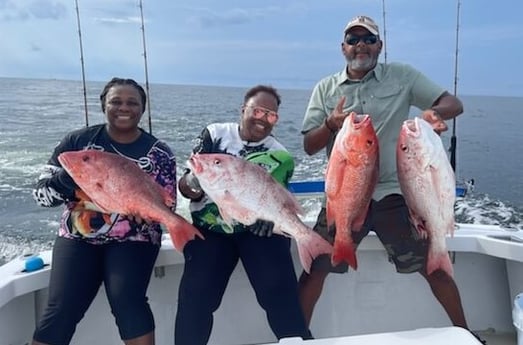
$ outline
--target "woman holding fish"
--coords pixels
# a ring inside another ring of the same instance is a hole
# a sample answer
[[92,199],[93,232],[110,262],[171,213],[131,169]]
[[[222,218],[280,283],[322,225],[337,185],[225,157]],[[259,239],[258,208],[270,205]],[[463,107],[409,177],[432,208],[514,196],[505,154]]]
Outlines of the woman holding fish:
[[[349,266],[357,269],[356,248],[369,231],[376,232],[399,273],[418,272],[426,279],[434,295],[445,310],[454,325],[468,328],[465,318],[458,289],[452,277],[451,265],[447,253],[440,255],[441,260],[431,266],[430,255],[434,232],[440,237],[451,231],[446,224],[453,224],[453,218],[444,220],[445,227],[430,226],[432,219],[423,219],[425,228],[421,229],[419,222],[413,224],[411,219],[413,212],[402,195],[401,184],[410,184],[415,180],[398,180],[397,164],[405,164],[404,155],[399,155],[396,162],[396,150],[403,123],[408,119],[410,106],[414,106],[423,110],[420,117],[427,121],[437,133],[448,129],[444,121],[459,115],[463,110],[461,101],[453,96],[415,69],[407,65],[395,63],[389,64],[377,63],[383,45],[377,24],[368,16],[357,16],[345,26],[341,51],[346,60],[346,67],[340,72],[322,79],[313,90],[303,122],[304,149],[310,156],[325,148],[329,158],[326,174],[326,204],[319,214],[315,229],[335,244],[332,257],[322,256],[314,262],[310,274],[303,272],[300,278],[300,296],[306,319],[310,322],[315,304],[320,296],[325,279],[329,272],[346,273]],[[452,211],[444,213],[446,218],[453,217],[453,204],[437,198],[429,207],[438,208],[440,203]],[[445,177],[444,184],[456,183]]]
[[[274,200],[271,188],[262,200],[254,198],[256,184],[265,183],[260,179],[255,181],[246,177],[238,183],[230,183],[240,177],[254,174],[267,175],[267,170],[281,185],[286,185],[293,173],[294,162],[284,146],[272,136],[272,130],[279,118],[278,110],[281,100],[276,90],[270,86],[258,85],[247,91],[244,97],[239,123],[216,123],[208,125],[201,133],[189,163],[191,169],[179,181],[180,193],[191,200],[190,207],[193,223],[201,232],[206,240],[197,239],[188,243],[184,250],[185,266],[179,289],[178,304],[175,326],[175,345],[207,345],[213,325],[213,314],[219,307],[230,277],[240,259],[260,305],[266,312],[269,325],[277,338],[296,336],[306,338],[310,337],[298,299],[297,281],[290,250],[290,238],[271,234],[279,227],[274,221],[258,218],[244,224],[230,214],[249,214],[253,212],[252,208],[264,208],[263,202]],[[240,188],[244,195],[252,194],[256,204],[248,205],[236,202],[234,196]],[[250,161],[249,167],[231,164],[234,156]],[[212,190],[223,190],[223,198],[213,200],[206,194]],[[244,171],[255,168],[252,173]],[[199,183],[196,174],[202,179]]]
[[[139,128],[139,123],[146,106],[146,95],[144,89],[132,79],[113,78],[105,86],[100,96],[101,106],[106,118],[106,123],[92,126],[70,132],[63,138],[54,151],[37,183],[33,195],[38,204],[45,207],[65,206],[53,251],[48,304],[34,332],[33,345],[48,344],[69,344],[76,328],[103,283],[121,337],[126,345],[154,345],[154,318],[147,300],[146,292],[161,242],[162,230],[158,222],[143,222],[139,214],[122,215],[107,209],[117,204],[129,207],[138,202],[133,196],[138,184],[146,184],[141,174],[137,174],[138,181],[126,185],[118,184],[125,173],[118,176],[113,173],[118,160],[111,159],[111,155],[98,155],[102,150],[138,166],[160,186],[159,190],[170,196],[172,210],[176,205],[176,169],[174,155],[166,144]],[[64,153],[85,152],[82,160],[76,162]],[[79,185],[85,186],[96,185],[98,189],[79,189]],[[103,199],[110,200],[103,208],[98,207]],[[105,190],[107,186],[119,186],[115,189]]]

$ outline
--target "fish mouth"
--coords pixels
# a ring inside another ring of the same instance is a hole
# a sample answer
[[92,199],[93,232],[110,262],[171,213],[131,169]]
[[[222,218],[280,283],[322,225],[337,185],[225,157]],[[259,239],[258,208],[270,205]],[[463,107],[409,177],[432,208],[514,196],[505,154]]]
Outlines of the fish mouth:
[[419,137],[420,133],[420,127],[418,122],[418,118],[413,118],[415,119],[411,119],[404,121],[403,125],[403,129],[404,129],[407,135],[414,137]]
[[65,169],[69,174],[68,166],[70,166],[70,160],[67,154],[67,152],[63,152],[58,156],[58,160],[64,170]]
[[62,166],[67,165],[67,159],[63,154],[62,152],[58,157],[58,160]]
[[362,127],[366,126],[367,124],[370,120],[370,115],[366,114],[354,114],[353,117],[352,121],[354,129],[359,129]]
[[198,154],[194,154],[189,158],[188,163],[194,173],[201,173],[203,170],[203,166],[199,160],[199,158]]
[[407,142],[410,140],[407,138],[419,138],[421,134],[420,126],[418,121],[418,117],[413,119],[409,119],[404,121],[402,125],[401,133],[398,142],[398,149],[403,152],[408,152],[409,148]]

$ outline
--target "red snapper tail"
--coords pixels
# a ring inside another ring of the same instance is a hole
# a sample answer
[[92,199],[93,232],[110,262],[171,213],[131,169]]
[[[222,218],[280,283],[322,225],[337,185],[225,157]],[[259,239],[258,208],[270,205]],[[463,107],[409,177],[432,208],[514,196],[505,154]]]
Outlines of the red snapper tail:
[[453,269],[452,264],[450,260],[448,252],[444,251],[445,252],[433,252],[429,250],[427,261],[427,274],[429,275],[433,272],[437,270],[442,270],[446,272],[450,277],[453,277]]
[[334,247],[334,251],[331,258],[331,262],[334,267],[343,261],[344,261],[355,270],[357,270],[356,248],[349,235],[345,233],[336,233]]
[[299,240],[297,238],[297,245],[300,261],[303,267],[305,272],[310,273],[310,268],[313,260],[317,257],[322,254],[332,254],[332,248],[331,244],[324,239],[317,233],[309,229],[304,236],[300,237]]
[[183,248],[188,241],[193,240],[197,236],[202,239],[204,239],[204,237],[199,230],[195,228],[192,224],[188,222],[182,217],[175,214],[171,221],[165,225],[170,235],[172,242],[174,246],[179,252],[183,252]]

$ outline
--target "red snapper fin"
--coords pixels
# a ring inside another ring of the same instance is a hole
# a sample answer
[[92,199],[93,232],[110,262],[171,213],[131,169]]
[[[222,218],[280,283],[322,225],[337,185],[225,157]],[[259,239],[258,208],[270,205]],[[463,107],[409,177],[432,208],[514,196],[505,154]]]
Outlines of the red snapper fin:
[[184,218],[174,214],[173,221],[169,222],[166,226],[171,238],[171,240],[174,246],[179,252],[183,252],[183,248],[188,241],[193,240],[197,236],[202,239],[204,239],[204,237],[199,230],[194,227],[191,223],[187,222]]
[[309,229],[306,236],[301,237],[299,241],[297,241],[298,254],[303,268],[306,273],[310,273],[310,268],[313,260],[317,257],[322,254],[326,254],[330,255],[333,249],[330,243],[328,242],[315,232]]

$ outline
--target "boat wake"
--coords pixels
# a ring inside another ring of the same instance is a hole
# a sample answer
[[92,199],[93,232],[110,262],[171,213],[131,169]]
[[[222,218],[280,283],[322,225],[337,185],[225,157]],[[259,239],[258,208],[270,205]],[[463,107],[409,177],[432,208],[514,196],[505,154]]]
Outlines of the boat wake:
[[40,239],[35,239],[33,240],[19,236],[12,237],[8,236],[0,235],[0,266],[20,256],[26,256],[48,250],[52,248],[52,241],[44,241]]
[[467,223],[491,225],[498,225],[509,230],[523,230],[523,208],[521,208],[499,200],[491,199],[488,195],[484,194],[470,193],[464,198],[458,198],[455,208],[456,222],[461,223]]

